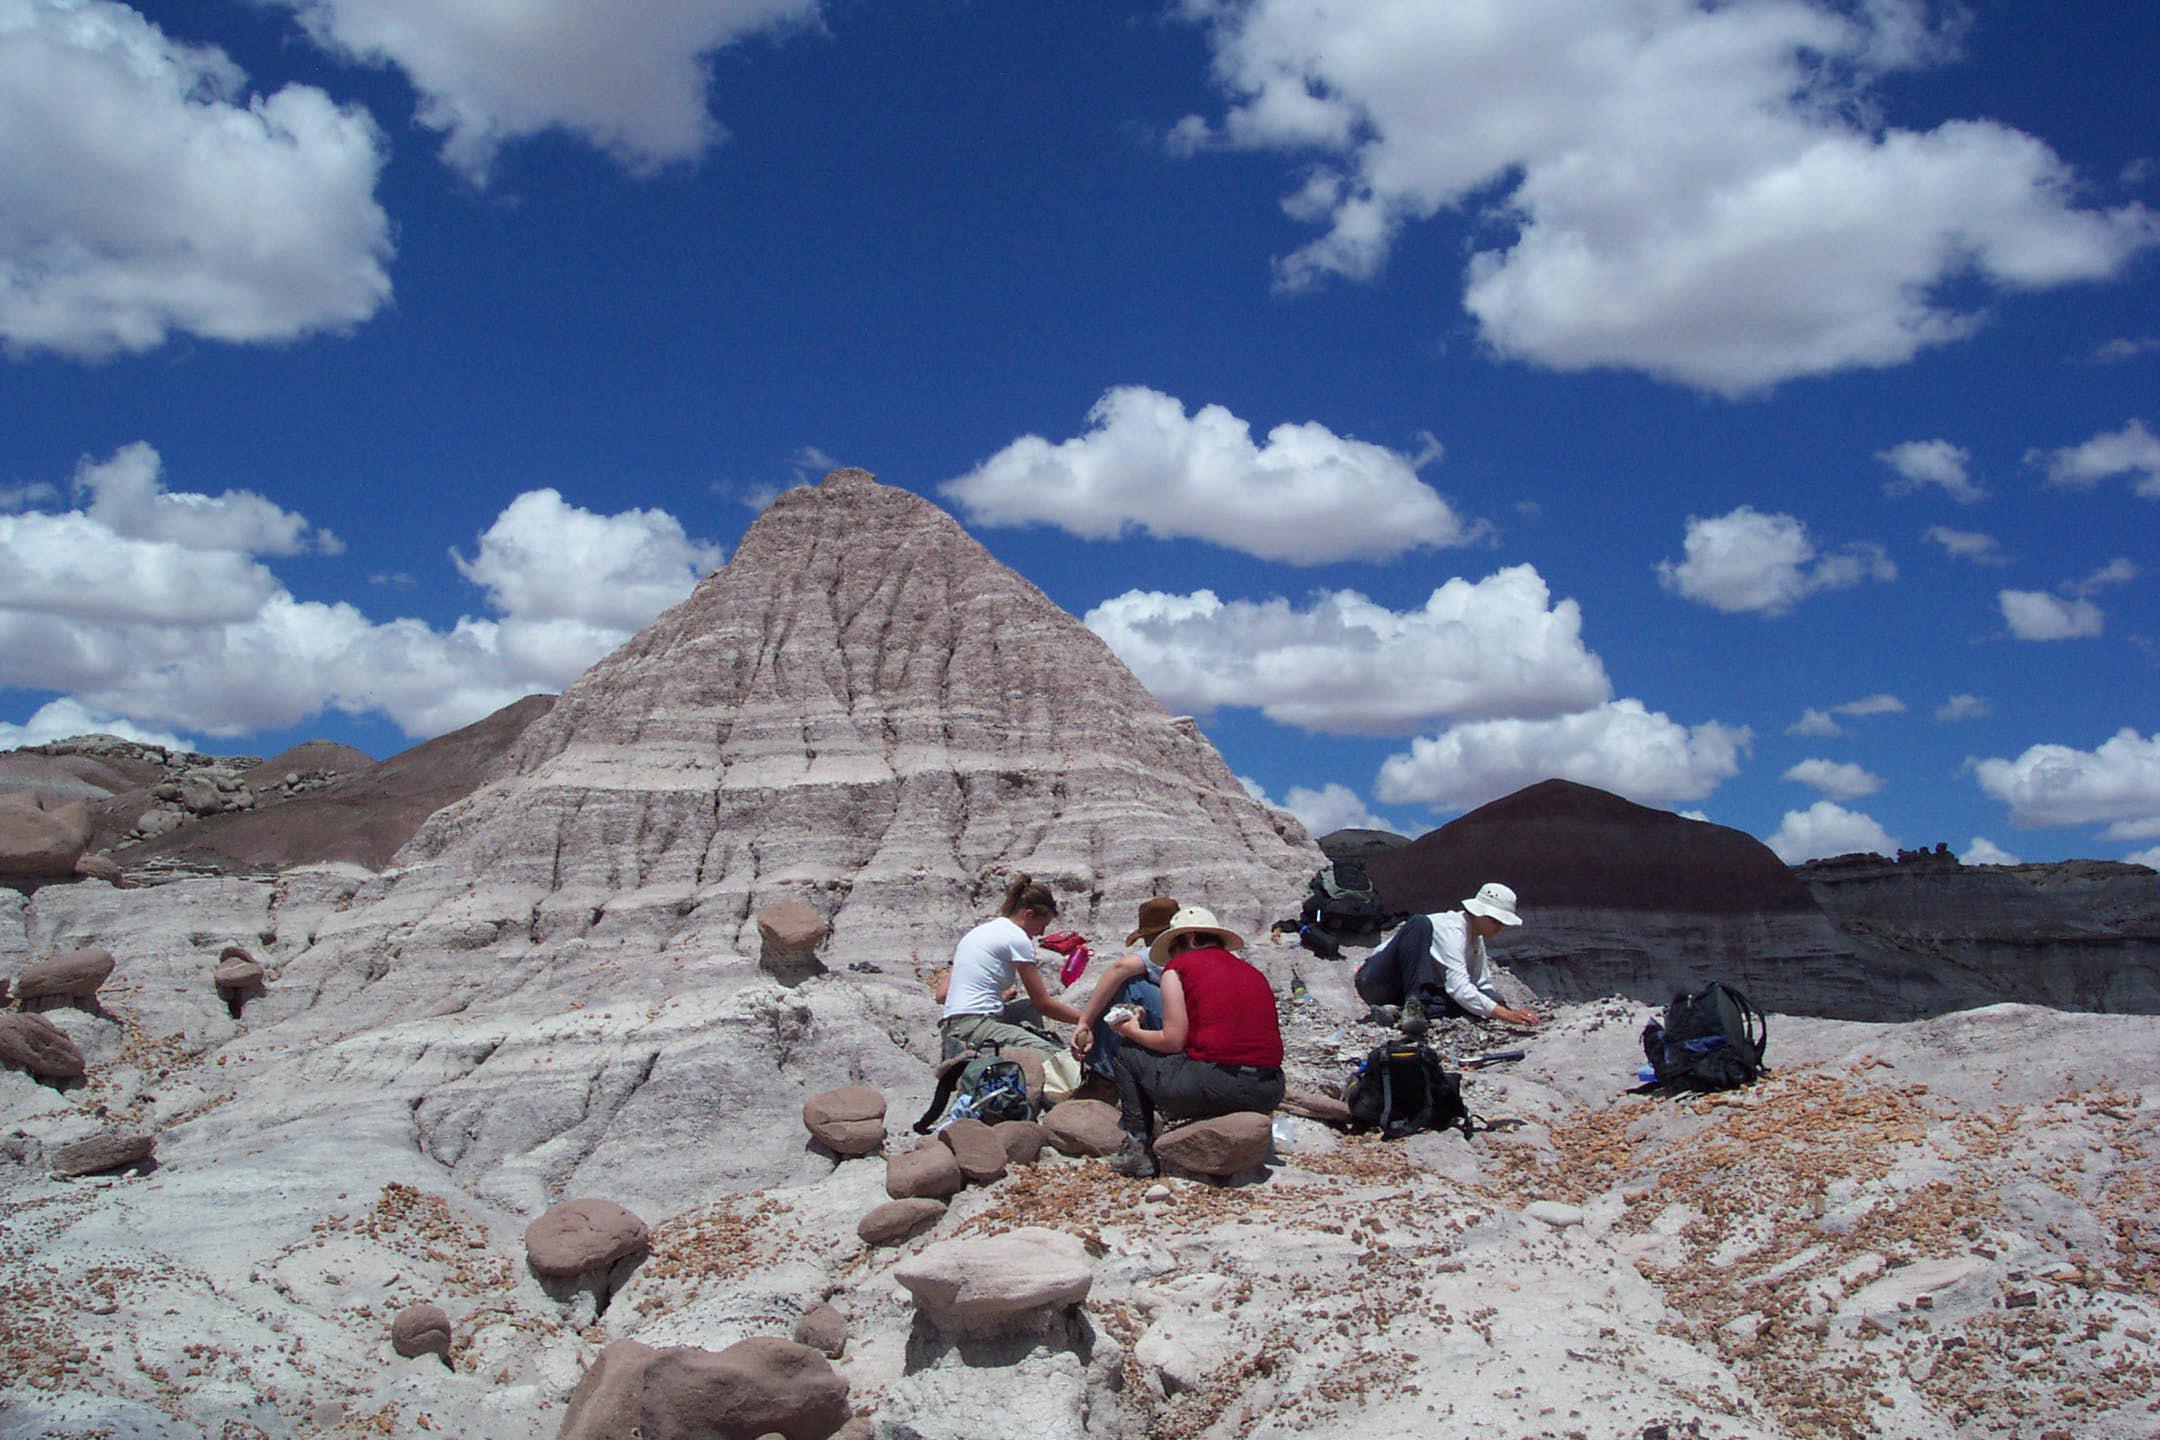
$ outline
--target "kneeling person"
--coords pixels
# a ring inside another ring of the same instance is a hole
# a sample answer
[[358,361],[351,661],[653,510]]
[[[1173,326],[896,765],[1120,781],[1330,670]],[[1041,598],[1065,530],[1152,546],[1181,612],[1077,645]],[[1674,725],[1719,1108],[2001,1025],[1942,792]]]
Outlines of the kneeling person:
[[1521,924],[1514,890],[1500,883],[1487,883],[1458,910],[1413,916],[1359,967],[1355,977],[1356,992],[1371,1006],[1401,1006],[1400,1028],[1412,1036],[1424,1033],[1433,1014],[1459,1015],[1528,1027],[1538,1023],[1533,1012],[1502,1003],[1493,980],[1484,942],[1505,928]]
[[1162,1025],[1155,1030],[1130,1017],[1113,1027],[1123,1042],[1113,1064],[1126,1142],[1110,1163],[1122,1174],[1147,1177],[1158,1171],[1150,1145],[1156,1111],[1177,1119],[1202,1119],[1243,1111],[1273,1112],[1284,1094],[1283,1049],[1273,992],[1264,975],[1232,951],[1244,949],[1244,939],[1219,925],[1207,909],[1190,907],[1180,910],[1150,948],[1150,958],[1162,966]]

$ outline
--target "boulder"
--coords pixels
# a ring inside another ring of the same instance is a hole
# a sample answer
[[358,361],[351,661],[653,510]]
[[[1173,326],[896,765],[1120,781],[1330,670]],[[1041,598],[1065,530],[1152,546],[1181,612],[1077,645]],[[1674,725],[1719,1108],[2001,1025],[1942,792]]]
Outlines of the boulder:
[[947,1202],[937,1198],[915,1197],[889,1201],[874,1208],[863,1216],[857,1227],[858,1236],[864,1243],[874,1246],[896,1246],[935,1225],[947,1212]]
[[57,1178],[70,1178],[109,1173],[139,1164],[151,1158],[156,1140],[151,1132],[116,1127],[91,1137],[61,1146],[53,1152],[50,1161],[51,1173]]
[[844,1351],[849,1337],[847,1318],[833,1305],[821,1302],[808,1310],[797,1321],[792,1337],[795,1343],[814,1349],[832,1359],[838,1359]]
[[959,1164],[952,1151],[936,1141],[927,1141],[909,1150],[887,1157],[886,1190],[893,1199],[925,1198],[947,1199],[964,1188],[966,1181]]
[[863,1085],[846,1085],[814,1095],[803,1104],[803,1123],[816,1141],[838,1155],[845,1157],[870,1154],[884,1145],[886,1103],[880,1092]]
[[93,997],[115,968],[115,959],[110,952],[100,948],[88,947],[63,952],[25,969],[16,977],[15,992],[18,1002],[26,1005],[36,1001],[53,1000],[80,1002]]
[[621,1260],[644,1256],[649,1246],[650,1230],[640,1218],[616,1202],[590,1198],[562,1201],[528,1225],[525,1235],[529,1266],[542,1279],[570,1280],[589,1275],[602,1275]]
[[920,1312],[942,1330],[971,1335],[1028,1331],[1086,1299],[1093,1281],[1082,1242],[1071,1235],[1037,1227],[1026,1227],[995,1236],[954,1240],[934,1244],[895,1267],[894,1276],[911,1293]]
[[1338,1098],[1315,1091],[1289,1087],[1285,1092],[1280,1108],[1285,1112],[1342,1128],[1348,1128],[1351,1118],[1347,1104]]
[[391,1348],[402,1358],[415,1358],[429,1354],[437,1355],[447,1365],[451,1363],[452,1326],[448,1314],[437,1305],[422,1303],[405,1306],[393,1318],[390,1329]]
[[87,805],[82,800],[60,801],[39,791],[0,792],[0,875],[40,879],[63,879],[72,877],[92,838],[93,824]]
[[76,863],[75,872],[80,879],[102,881],[120,889],[125,886],[125,877],[122,867],[105,853],[83,855]]
[[850,1418],[846,1382],[816,1350],[776,1337],[759,1335],[715,1353],[687,1346],[656,1349],[628,1339],[609,1344],[571,1395],[559,1440],[754,1440],[774,1434],[786,1440],[829,1440]]
[[1264,1166],[1271,1152],[1272,1126],[1269,1114],[1248,1111],[1194,1121],[1164,1132],[1155,1142],[1154,1152],[1159,1162],[1180,1171],[1216,1178],[1227,1178]]
[[1064,1154],[1084,1157],[1113,1155],[1122,1147],[1124,1136],[1117,1108],[1102,1101],[1070,1099],[1052,1108],[1042,1121],[1049,1143]]
[[1010,1164],[1031,1165],[1036,1163],[1048,1138],[1045,1128],[1038,1121],[1014,1120],[999,1123],[991,1128],[1003,1147]]
[[826,969],[815,952],[830,931],[827,921],[809,906],[793,901],[781,901],[763,907],[756,916],[761,943],[760,968],[783,984],[793,985]]
[[41,1080],[57,1084],[80,1079],[87,1073],[84,1058],[72,1040],[56,1026],[36,1015],[15,1013],[0,1015],[0,1063],[26,1071]]
[[970,1184],[989,1184],[1004,1177],[1009,1161],[1003,1142],[990,1125],[974,1118],[964,1118],[951,1123],[939,1132],[937,1138],[954,1155],[964,1179]]

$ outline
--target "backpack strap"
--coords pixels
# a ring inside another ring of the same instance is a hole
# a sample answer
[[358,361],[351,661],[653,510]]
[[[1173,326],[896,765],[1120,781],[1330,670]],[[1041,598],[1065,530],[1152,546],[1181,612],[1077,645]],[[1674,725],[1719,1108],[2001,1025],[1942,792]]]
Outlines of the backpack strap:
[[948,1105],[965,1069],[974,1057],[970,1055],[956,1055],[939,1066],[936,1086],[928,1106],[912,1128],[916,1134],[929,1134]]

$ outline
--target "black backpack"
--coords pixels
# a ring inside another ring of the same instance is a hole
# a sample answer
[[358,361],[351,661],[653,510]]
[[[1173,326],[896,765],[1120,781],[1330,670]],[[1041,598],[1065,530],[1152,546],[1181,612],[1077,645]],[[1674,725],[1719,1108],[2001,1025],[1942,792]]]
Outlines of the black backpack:
[[1374,1048],[1358,1068],[1345,1095],[1352,1131],[1377,1130],[1388,1140],[1428,1129],[1460,1128],[1466,1137],[1473,1133],[1473,1123],[1462,1098],[1460,1076],[1445,1070],[1438,1055],[1421,1040],[1401,1038]]
[[1029,1094],[1026,1072],[1018,1062],[1002,1057],[996,1048],[983,1048],[971,1056],[950,1058],[939,1067],[937,1084],[928,1107],[912,1128],[916,1133],[927,1134],[938,1128],[937,1122],[951,1103],[955,1119],[972,1117],[993,1125],[1008,1120],[1033,1120],[1038,1114]]
[[1767,1041],[1767,1019],[1739,990],[1722,982],[1712,982],[1694,994],[1676,993],[1660,1020],[1648,1021],[1641,1035],[1645,1055],[1656,1078],[1643,1089],[1720,1091],[1750,1084],[1765,1072],[1764,1057]]

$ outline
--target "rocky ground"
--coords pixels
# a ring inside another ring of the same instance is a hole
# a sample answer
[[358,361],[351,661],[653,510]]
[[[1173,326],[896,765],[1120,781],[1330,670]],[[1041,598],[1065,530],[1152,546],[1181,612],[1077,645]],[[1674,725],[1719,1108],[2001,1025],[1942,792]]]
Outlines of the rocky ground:
[[[85,1054],[89,1080],[64,1092],[0,1071],[0,1436],[552,1435],[581,1376],[612,1340],[718,1349],[751,1335],[785,1334],[819,1301],[847,1318],[839,1371],[868,1433],[888,1437],[1474,1436],[1479,1437],[2105,1437],[2153,1435],[2160,1308],[2159,1020],[2000,1006],[1897,1026],[1772,1017],[1772,1077],[1746,1092],[1679,1102],[1629,1096],[1645,1007],[1619,999],[1564,1005],[1527,1041],[1457,1024],[1437,1038],[1457,1055],[1520,1042],[1526,1058],[1470,1074],[1471,1108],[1504,1129],[1386,1143],[1283,1117],[1275,1162],[1248,1183],[1136,1182],[1057,1154],[958,1196],[935,1228],[895,1250],[865,1247],[855,1222],[886,1197],[881,1158],[838,1160],[808,1142],[797,1114],[804,1096],[852,1080],[882,1091],[895,1144],[927,1094],[934,1009],[907,967],[835,972],[786,989],[736,957],[555,950],[528,966],[489,951],[486,977],[351,973],[348,949],[321,943],[378,883],[361,871],[324,866],[268,880],[195,878],[140,891],[81,884],[0,896],[0,974],[90,942],[120,962],[92,1009],[43,1009]],[[1078,1237],[1092,1281],[1084,1304],[1033,1334],[955,1340],[923,1321],[895,1269],[928,1246],[1034,1226]],[[624,1203],[652,1225],[651,1250],[600,1310],[590,1294],[557,1299],[526,1268],[524,1226],[565,1194]],[[1301,958],[1284,1014],[1295,1082],[1336,1086],[1381,1032],[1361,1021],[1342,965]],[[155,1167],[68,1181],[50,1174],[59,1147],[116,1128],[155,1132]],[[391,1317],[419,1301],[442,1306],[454,1327],[449,1360],[392,1352]],[[234,1018],[210,980],[221,951],[237,942],[268,964],[266,992]],[[1287,997],[1294,951],[1260,957]]]

